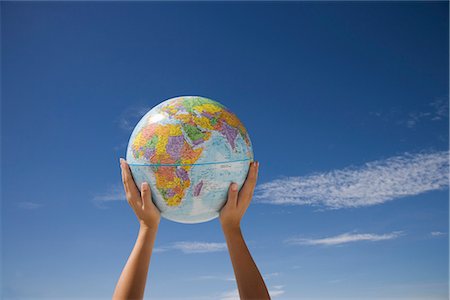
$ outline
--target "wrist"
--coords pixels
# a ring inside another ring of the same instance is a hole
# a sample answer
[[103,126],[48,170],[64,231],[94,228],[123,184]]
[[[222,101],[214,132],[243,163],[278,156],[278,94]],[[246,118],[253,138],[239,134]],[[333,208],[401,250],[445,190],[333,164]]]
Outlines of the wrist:
[[148,226],[150,225],[144,223],[140,223],[140,227],[139,232],[146,233],[156,233],[158,229],[159,224],[155,224],[151,226]]
[[238,234],[241,232],[240,225],[241,224],[229,225],[223,225],[222,223],[222,229],[225,235],[229,235]]

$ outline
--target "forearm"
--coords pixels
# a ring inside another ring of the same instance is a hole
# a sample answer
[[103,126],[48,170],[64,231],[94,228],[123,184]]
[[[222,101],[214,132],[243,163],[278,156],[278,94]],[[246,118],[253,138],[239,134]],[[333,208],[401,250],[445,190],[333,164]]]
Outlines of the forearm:
[[114,300],[121,299],[142,299],[144,294],[145,287],[149,265],[153,247],[155,241],[157,230],[144,227],[141,227],[134,247],[124,268],[117,284],[113,297]]
[[271,299],[263,279],[244,241],[240,228],[223,228],[225,237],[233,267],[238,287],[239,293],[241,299]]

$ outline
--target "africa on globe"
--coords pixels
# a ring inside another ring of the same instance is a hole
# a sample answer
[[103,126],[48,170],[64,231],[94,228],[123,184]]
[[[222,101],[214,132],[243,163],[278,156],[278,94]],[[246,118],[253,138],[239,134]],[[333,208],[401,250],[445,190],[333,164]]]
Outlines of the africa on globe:
[[218,217],[220,210],[226,201],[229,186],[231,182],[237,182],[239,189],[245,180],[249,168],[249,164],[253,159],[252,145],[246,129],[234,113],[223,105],[213,100],[198,96],[180,96],[165,101],[157,105],[144,115],[133,130],[128,144],[126,158],[138,189],[143,182],[148,182],[151,188],[153,201],[161,212],[161,216],[167,219],[182,223],[196,223],[205,222]]

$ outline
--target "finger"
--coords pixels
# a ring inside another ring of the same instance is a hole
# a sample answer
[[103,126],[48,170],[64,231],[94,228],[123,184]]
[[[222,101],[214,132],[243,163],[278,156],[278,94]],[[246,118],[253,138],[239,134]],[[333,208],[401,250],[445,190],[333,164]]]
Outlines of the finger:
[[135,201],[135,199],[140,199],[140,194],[135,183],[130,170],[129,166],[125,160],[121,158],[122,179],[127,197],[127,199],[131,201]]
[[147,182],[143,182],[141,186],[141,194],[142,208],[144,209],[152,206],[153,205],[151,197],[151,193],[149,185]]
[[239,193],[240,200],[242,196],[242,199],[247,202],[250,202],[252,196],[256,185],[258,173],[258,169],[259,163],[255,161],[251,163],[246,179]]
[[124,166],[124,159],[120,158],[120,163],[122,180],[124,188],[126,195],[126,199],[128,203],[135,213],[136,213],[137,205],[138,205],[134,200],[135,198],[131,195],[128,183],[127,184],[126,174],[126,170]]
[[130,200],[131,198],[126,182],[125,176],[125,172],[123,167],[122,164],[123,159],[121,157],[120,159],[120,163],[121,173],[122,181],[124,189],[126,195],[126,199],[128,203],[132,206],[132,204]]
[[229,187],[228,194],[227,205],[230,205],[231,207],[235,207],[237,206],[238,190],[238,185],[235,183],[231,183]]

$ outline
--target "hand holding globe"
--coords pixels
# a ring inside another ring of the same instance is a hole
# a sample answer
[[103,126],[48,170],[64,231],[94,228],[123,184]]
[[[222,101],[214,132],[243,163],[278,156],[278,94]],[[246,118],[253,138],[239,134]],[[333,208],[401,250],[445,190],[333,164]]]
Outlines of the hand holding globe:
[[[227,201],[220,211],[220,221],[224,231],[236,229],[240,229],[240,222],[248,207],[252,198],[258,176],[259,162],[254,161],[250,163],[250,167],[245,181],[240,192],[236,183],[231,183],[229,188]],[[152,201],[149,185],[146,183],[141,184],[141,191],[139,191],[132,177],[130,169],[126,161],[121,158],[120,163],[122,174],[122,180],[126,194],[126,198],[136,215],[142,228],[149,229],[157,229],[160,221],[160,213],[158,209]]]
[[160,221],[160,212],[157,208],[152,201],[150,188],[148,183],[142,183],[140,191],[138,189],[132,177],[129,166],[125,160],[121,158],[120,163],[123,184],[126,195],[127,201],[133,210],[137,217],[139,221],[141,228],[150,229],[157,229]]
[[238,191],[238,187],[236,183],[232,183],[228,191],[228,198],[226,203],[220,211],[220,220],[222,227],[224,231],[229,230],[235,230],[240,228],[240,222],[247,209],[250,204],[253,195],[257,180],[259,166],[259,162],[254,161],[250,164],[250,168],[248,172],[247,177],[240,191]]
[[113,299],[143,299],[148,268],[161,216],[180,223],[197,223],[209,221],[219,216],[236,277],[240,297],[244,299],[270,299],[266,285],[245,243],[240,227],[240,222],[251,201],[257,181],[259,163],[253,160],[253,153],[250,140],[245,128],[235,115],[219,103],[206,98],[189,96],[170,99],[156,106],[143,117],[133,131],[127,149],[127,160],[120,159],[122,178],[127,200],[135,213],[141,225],[136,243],[116,286]]

